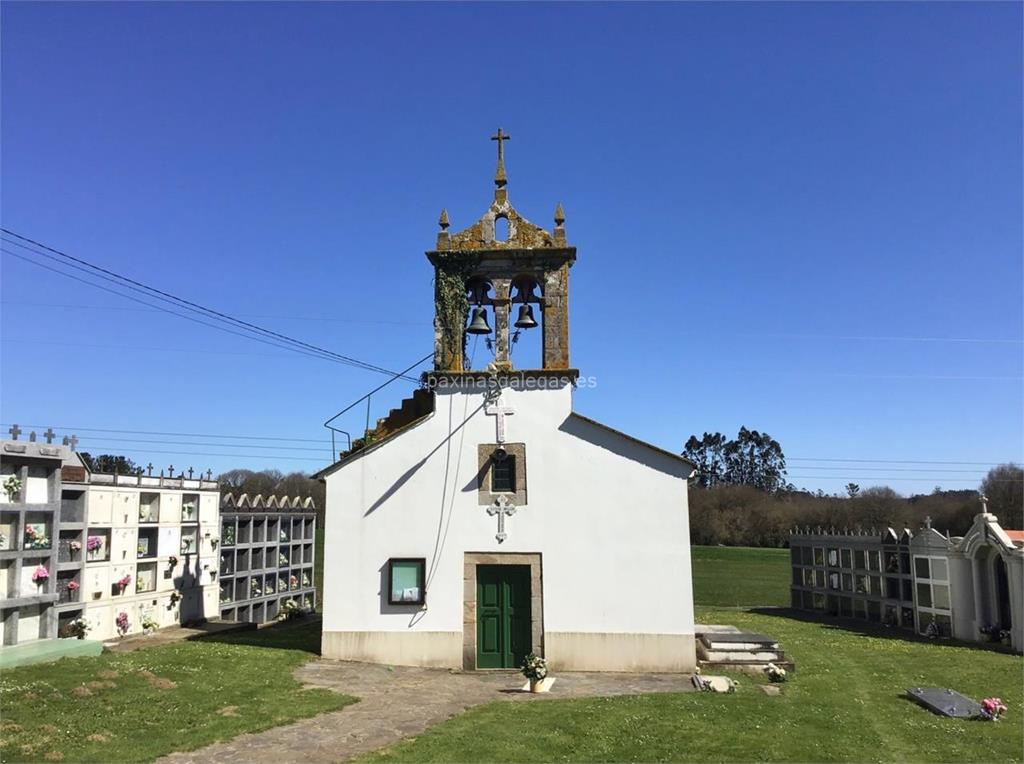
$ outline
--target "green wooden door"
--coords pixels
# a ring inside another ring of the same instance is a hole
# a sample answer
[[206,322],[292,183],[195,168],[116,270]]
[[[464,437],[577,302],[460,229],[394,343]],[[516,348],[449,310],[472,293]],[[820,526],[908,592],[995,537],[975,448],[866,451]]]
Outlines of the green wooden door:
[[519,668],[532,649],[530,567],[517,565],[478,565],[477,570],[477,668]]

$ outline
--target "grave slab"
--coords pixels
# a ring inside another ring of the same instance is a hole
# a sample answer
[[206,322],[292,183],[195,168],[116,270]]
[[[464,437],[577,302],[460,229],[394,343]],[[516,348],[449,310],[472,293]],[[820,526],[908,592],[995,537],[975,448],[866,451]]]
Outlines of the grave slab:
[[980,715],[981,707],[977,702],[951,689],[939,688],[908,688],[906,692],[908,696],[926,708],[939,715],[955,718],[972,718]]

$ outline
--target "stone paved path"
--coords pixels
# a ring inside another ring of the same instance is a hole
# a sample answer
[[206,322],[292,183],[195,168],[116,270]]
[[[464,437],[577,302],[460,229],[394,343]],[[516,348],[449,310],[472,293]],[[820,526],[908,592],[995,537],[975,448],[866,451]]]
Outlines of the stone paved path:
[[247,734],[191,752],[172,754],[159,760],[162,764],[177,764],[217,762],[309,762],[314,763],[341,762],[378,749],[423,731],[476,705],[492,701],[537,702],[558,698],[694,691],[688,674],[569,673],[560,675],[549,694],[531,694],[516,691],[526,682],[517,672],[460,673],[443,670],[328,661],[315,661],[297,669],[295,677],[307,687],[327,688],[362,699],[344,709],[258,733]]

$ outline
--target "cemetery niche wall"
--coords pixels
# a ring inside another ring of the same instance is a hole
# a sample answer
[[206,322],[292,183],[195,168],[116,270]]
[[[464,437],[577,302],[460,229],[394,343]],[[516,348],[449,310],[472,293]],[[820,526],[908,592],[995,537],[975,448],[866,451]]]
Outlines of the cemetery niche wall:
[[221,619],[232,621],[262,623],[276,620],[289,600],[307,613],[315,609],[314,569],[314,547],[316,528],[316,507],[312,498],[270,497],[226,494],[221,501],[221,531],[219,600]]
[[0,619],[3,646],[10,646],[57,637],[63,626],[84,614],[80,588],[83,576],[82,536],[84,519],[81,504],[75,500],[76,491],[66,489],[62,476],[83,470],[81,461],[70,447],[53,443],[54,433],[48,429],[43,435],[45,442],[36,441],[36,432],[29,433],[28,440],[18,440],[23,431],[15,424],[10,430],[13,439],[3,441],[0,457],[0,576]]
[[996,516],[987,512],[986,501],[982,496],[982,512],[975,517],[971,530],[961,538],[942,534],[930,527],[930,520],[916,533],[888,528],[881,535],[876,532],[798,529],[790,534],[791,572],[791,603],[794,608],[836,616],[861,619],[933,637],[1008,644],[1018,652],[1024,651],[1024,531],[1001,529]]
[[166,475],[153,476],[151,465],[148,474],[134,475],[94,473],[83,470],[78,480],[65,480],[65,494],[71,494],[84,511],[84,533],[80,539],[85,562],[80,591],[91,638],[105,640],[174,625],[198,623],[217,616],[217,550],[219,543],[219,484],[208,476],[174,475],[173,465]]

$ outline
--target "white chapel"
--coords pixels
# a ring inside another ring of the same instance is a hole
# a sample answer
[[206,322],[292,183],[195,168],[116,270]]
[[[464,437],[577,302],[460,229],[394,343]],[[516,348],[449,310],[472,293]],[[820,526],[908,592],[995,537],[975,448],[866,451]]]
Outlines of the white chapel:
[[[550,232],[528,222],[509,204],[502,146],[508,136],[499,130],[494,200],[483,216],[466,230],[450,234],[447,213],[442,212],[436,248],[426,254],[435,271],[435,368],[424,375],[422,387],[319,476],[326,484],[326,502],[322,652],[325,658],[472,670],[518,668],[530,652],[545,656],[552,670],[686,672],[696,666],[687,483],[695,467],[685,459],[573,412],[573,391],[579,375],[569,360],[569,276],[577,251],[567,243],[561,204]],[[509,352],[518,333],[539,332],[542,346],[540,368],[513,368]],[[494,351],[486,370],[470,370],[465,360],[466,341],[475,336]]]

